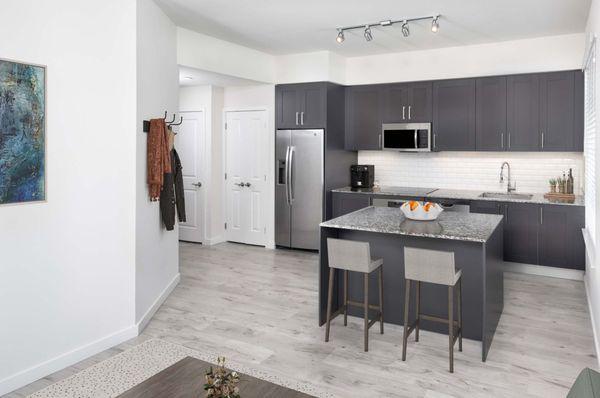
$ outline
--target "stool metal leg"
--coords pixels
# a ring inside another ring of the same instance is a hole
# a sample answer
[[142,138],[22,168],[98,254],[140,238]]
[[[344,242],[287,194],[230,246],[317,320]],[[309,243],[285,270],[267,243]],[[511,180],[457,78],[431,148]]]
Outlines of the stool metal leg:
[[453,303],[453,289],[451,285],[448,289],[448,308],[449,342],[449,369],[452,374],[453,372],[453,357],[454,335],[454,317],[453,310],[454,312]]
[[327,315],[326,318],[326,329],[325,342],[329,341],[330,328],[331,312],[332,306],[333,286],[333,282],[335,269],[334,268],[330,268],[329,276],[328,289]]
[[347,326],[348,303],[348,271],[344,269],[344,326]]
[[379,318],[380,326],[380,333],[382,334],[384,333],[383,312],[383,266],[382,264],[379,268],[379,276],[378,274],[379,280],[379,304],[380,320]]
[[462,320],[462,277],[461,277],[458,282],[458,304],[457,302],[458,309],[458,325],[460,330],[459,335],[459,351],[463,352],[462,351],[462,339],[463,335]]
[[364,272],[364,351],[367,352],[368,350],[368,343],[369,321],[368,313],[369,307],[369,274]]
[[420,294],[421,282],[417,280],[416,285],[416,316],[415,337],[415,341],[418,342],[419,340],[420,318]]
[[402,360],[405,361],[406,359],[407,340],[408,336],[408,315],[409,311],[410,289],[410,280],[407,279],[405,283],[405,291],[404,326],[403,341]]

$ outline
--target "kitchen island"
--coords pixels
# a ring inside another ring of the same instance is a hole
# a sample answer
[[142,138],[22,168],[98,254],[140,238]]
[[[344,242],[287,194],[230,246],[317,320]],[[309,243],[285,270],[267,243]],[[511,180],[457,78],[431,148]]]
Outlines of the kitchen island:
[[[323,325],[326,319],[328,272],[327,241],[328,237],[370,242],[372,258],[383,258],[384,264],[384,322],[402,325],[403,319],[405,282],[404,275],[404,246],[436,250],[451,251],[455,253],[456,267],[462,269],[463,337],[482,342],[482,361],[486,359],[503,307],[503,215],[443,212],[436,221],[413,221],[406,219],[399,208],[368,207],[322,223],[321,222],[319,301],[319,324]],[[448,317],[447,288],[439,285],[421,284],[421,312],[443,318]],[[352,300],[361,301],[363,296],[362,275],[349,273],[348,294]],[[343,302],[342,273],[338,270],[335,277],[332,312],[340,308]],[[421,329],[447,333],[447,326],[422,320]],[[371,303],[378,303],[377,278],[371,277],[369,289]],[[349,308],[348,314],[363,317],[361,309]],[[415,320],[414,306],[411,305],[409,321]]]

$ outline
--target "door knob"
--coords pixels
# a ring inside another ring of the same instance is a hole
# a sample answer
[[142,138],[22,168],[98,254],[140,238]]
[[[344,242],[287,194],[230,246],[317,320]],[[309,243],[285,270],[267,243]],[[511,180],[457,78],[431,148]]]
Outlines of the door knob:
[[202,186],[201,182],[195,182],[197,183],[192,183],[193,186],[200,187]]
[[247,187],[250,187],[251,185],[252,184],[248,182],[244,185]]
[[234,185],[241,187],[243,187],[246,185],[243,183],[235,183]]

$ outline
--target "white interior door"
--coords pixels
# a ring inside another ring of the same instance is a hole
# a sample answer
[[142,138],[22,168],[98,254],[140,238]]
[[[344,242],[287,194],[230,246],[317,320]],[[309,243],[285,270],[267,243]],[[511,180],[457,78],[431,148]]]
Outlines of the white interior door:
[[226,171],[227,175],[226,184],[227,207],[226,212],[226,240],[257,245],[266,245],[266,201],[267,189],[268,135],[266,111],[231,111],[226,113]]
[[204,157],[205,133],[204,112],[180,112],[183,119],[182,125],[173,128],[177,131],[175,146],[182,164],[182,169],[186,214],[186,222],[179,224],[179,240],[195,242],[203,242],[204,238],[205,222],[204,212],[205,190],[203,185],[204,177]]

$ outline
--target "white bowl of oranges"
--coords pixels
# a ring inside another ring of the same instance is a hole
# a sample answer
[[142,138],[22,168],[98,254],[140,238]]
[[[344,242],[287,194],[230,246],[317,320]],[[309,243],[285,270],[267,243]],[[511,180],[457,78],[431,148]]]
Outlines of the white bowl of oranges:
[[430,202],[408,201],[403,204],[400,208],[403,213],[408,219],[420,221],[429,221],[436,220],[439,215],[443,212],[443,208],[439,204]]

